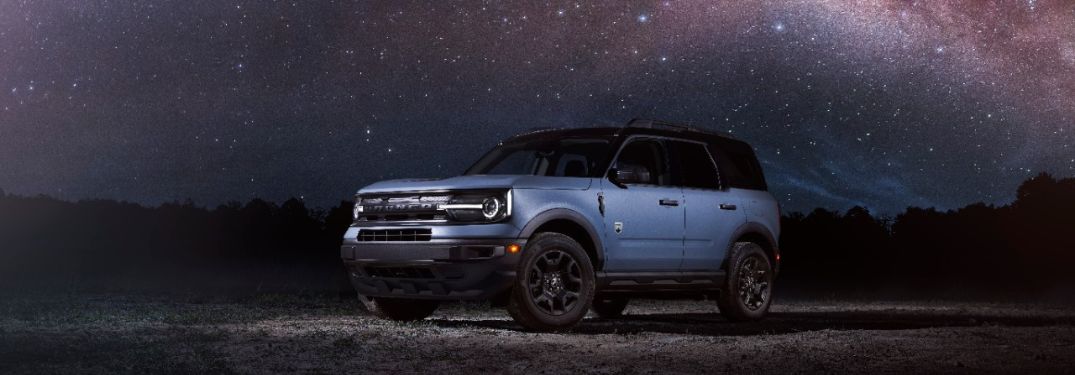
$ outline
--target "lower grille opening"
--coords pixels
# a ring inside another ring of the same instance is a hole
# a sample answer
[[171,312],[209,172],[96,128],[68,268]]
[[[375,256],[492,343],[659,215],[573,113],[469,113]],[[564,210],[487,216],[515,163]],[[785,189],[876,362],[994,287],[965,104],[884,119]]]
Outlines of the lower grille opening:
[[427,228],[419,228],[417,229],[396,229],[374,230],[363,229],[359,231],[358,240],[363,242],[372,241],[387,241],[391,242],[406,241],[430,241],[432,236],[432,230]]
[[430,279],[435,278],[433,274],[428,268],[414,267],[365,267],[365,270],[368,275],[372,277],[387,278],[401,278],[424,279]]

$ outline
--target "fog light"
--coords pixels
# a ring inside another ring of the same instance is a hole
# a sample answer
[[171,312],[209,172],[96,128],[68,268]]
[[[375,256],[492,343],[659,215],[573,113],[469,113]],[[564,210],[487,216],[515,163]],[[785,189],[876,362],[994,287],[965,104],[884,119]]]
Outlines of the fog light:
[[517,253],[521,250],[521,246],[517,244],[511,244],[507,246],[507,251],[509,254],[513,254]]

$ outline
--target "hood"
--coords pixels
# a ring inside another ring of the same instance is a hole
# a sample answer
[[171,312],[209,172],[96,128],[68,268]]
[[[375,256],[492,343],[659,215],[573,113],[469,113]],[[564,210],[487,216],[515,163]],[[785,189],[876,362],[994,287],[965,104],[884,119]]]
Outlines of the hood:
[[552,189],[583,190],[589,188],[592,178],[510,175],[471,175],[469,176],[459,176],[441,179],[403,179],[382,181],[367,186],[359,190],[357,194],[384,193],[421,191],[500,189],[514,188],[519,189]]

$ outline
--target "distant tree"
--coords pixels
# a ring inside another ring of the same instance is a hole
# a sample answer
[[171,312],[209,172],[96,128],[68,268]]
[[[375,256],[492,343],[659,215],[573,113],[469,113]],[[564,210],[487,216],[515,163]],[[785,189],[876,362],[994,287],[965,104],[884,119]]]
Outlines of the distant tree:
[[1033,210],[1046,210],[1048,206],[1057,203],[1057,201],[1063,199],[1063,187],[1049,174],[1043,172],[1034,177],[1023,182],[1018,188],[1015,202],[1012,206],[1018,209]]

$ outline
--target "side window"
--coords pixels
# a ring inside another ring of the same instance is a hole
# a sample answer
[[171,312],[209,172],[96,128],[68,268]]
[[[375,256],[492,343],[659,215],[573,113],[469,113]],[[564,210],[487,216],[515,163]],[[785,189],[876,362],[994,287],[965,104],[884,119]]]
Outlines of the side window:
[[748,145],[740,143],[724,142],[711,142],[709,146],[719,166],[723,180],[728,187],[761,190],[768,190],[760,167],[754,154]]
[[749,155],[741,153],[734,153],[730,155],[733,163],[745,182],[746,185],[752,186],[757,185],[757,169],[752,157]]
[[640,184],[663,185],[670,185],[670,174],[667,167],[666,152],[661,141],[650,139],[638,139],[630,141],[622,150],[616,162],[615,167],[622,170],[630,170],[637,171],[636,175],[640,177]]
[[675,164],[678,168],[673,176],[677,185],[691,188],[720,189],[720,181],[717,169],[705,145],[696,143],[677,141],[669,142],[675,154]]

